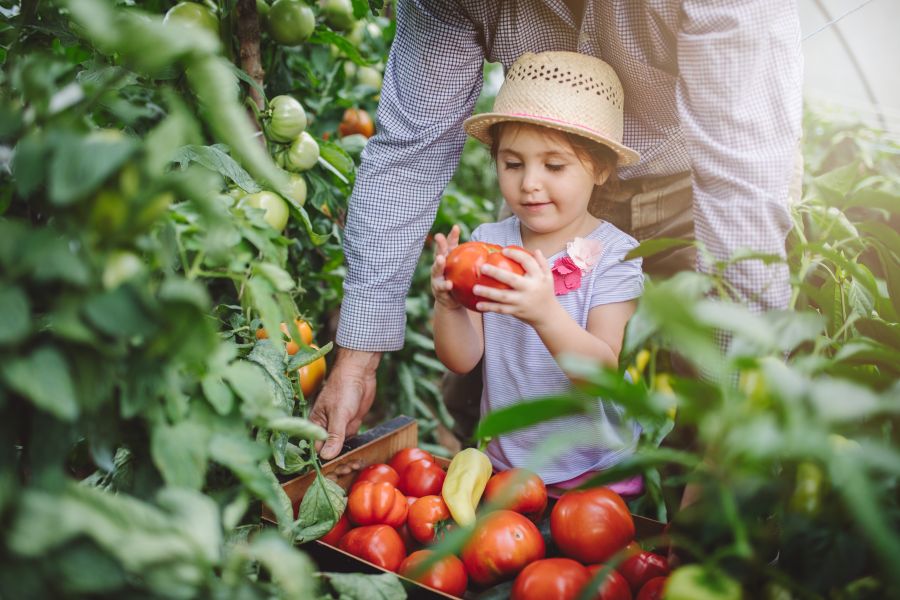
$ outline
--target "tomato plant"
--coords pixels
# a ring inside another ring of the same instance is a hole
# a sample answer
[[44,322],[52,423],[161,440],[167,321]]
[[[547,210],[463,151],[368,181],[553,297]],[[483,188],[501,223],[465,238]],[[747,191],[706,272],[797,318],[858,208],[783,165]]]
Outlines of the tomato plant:
[[596,563],[605,561],[632,541],[635,532],[634,523],[627,506],[619,495],[606,488],[593,488],[589,489],[569,491],[562,495],[551,512],[551,527],[552,537],[563,553],[584,563]]
[[406,521],[408,508],[406,499],[401,492],[388,482],[380,482],[364,481],[357,485],[351,490],[348,500],[348,509],[351,521],[358,525],[388,524],[392,527],[398,527]]
[[298,172],[310,170],[317,164],[320,156],[320,150],[317,142],[308,132],[303,131],[292,141],[286,150],[281,151],[277,158],[282,166],[291,171]]
[[424,459],[434,462],[434,457],[428,452],[417,447],[411,447],[402,449],[395,453],[391,458],[388,464],[399,474],[403,473],[407,465],[417,460]]
[[516,577],[510,596],[511,600],[541,600],[550,598],[562,600],[574,600],[590,579],[589,570],[576,561],[568,558],[546,558],[529,563]]
[[492,476],[485,489],[482,501],[489,503],[500,502],[502,507],[523,514],[537,524],[541,519],[548,501],[546,486],[541,478],[534,473],[525,469],[517,468],[500,472]]
[[[478,302],[485,299],[474,294],[471,289],[478,284],[499,289],[509,289],[509,287],[492,278],[481,274],[482,265],[490,265],[506,271],[520,275],[524,274],[524,270],[518,262],[503,255],[501,246],[482,242],[474,242],[470,241],[459,245],[448,254],[444,274],[445,278],[452,283],[451,294],[461,304],[471,310],[477,310],[476,306]],[[514,246],[510,248],[524,249]]]
[[[313,339],[313,332],[311,326],[307,321],[299,318],[295,320],[295,325],[302,341],[304,345],[311,346]],[[282,322],[280,325],[280,329],[288,341],[286,345],[286,349],[289,355],[296,354],[299,350],[300,346],[291,338],[287,324]],[[256,330],[255,335],[257,340],[268,339],[268,333],[264,327]]]
[[663,577],[669,574],[668,560],[664,557],[650,552],[643,551],[636,555],[626,558],[618,565],[617,570],[628,582],[632,592],[636,594],[645,584],[648,580],[658,577]]
[[429,567],[425,568],[423,563],[432,555],[432,551],[427,549],[414,552],[404,559],[399,568],[400,574],[429,587],[451,595],[461,597],[466,591],[468,579],[463,563],[455,556],[451,554],[440,559]]
[[399,487],[399,476],[395,470],[387,464],[381,463],[377,463],[368,466],[361,470],[357,476],[353,484],[354,487],[360,483],[365,481],[378,482],[386,482],[395,487]]
[[461,552],[461,558],[472,581],[483,586],[491,585],[513,577],[530,562],[543,558],[546,550],[543,538],[535,525],[521,514],[507,510],[499,510],[488,514],[476,522],[474,531]]
[[418,498],[410,505],[407,518],[407,525],[411,534],[418,542],[426,544],[433,542],[451,518],[449,510],[441,496],[437,495],[429,495]]
[[387,570],[396,572],[406,555],[406,549],[400,536],[394,528],[383,524],[358,527],[350,530],[340,539],[338,547],[343,550]]
[[405,494],[418,497],[440,494],[446,473],[440,466],[431,459],[424,458],[408,463],[401,473],[399,489]]

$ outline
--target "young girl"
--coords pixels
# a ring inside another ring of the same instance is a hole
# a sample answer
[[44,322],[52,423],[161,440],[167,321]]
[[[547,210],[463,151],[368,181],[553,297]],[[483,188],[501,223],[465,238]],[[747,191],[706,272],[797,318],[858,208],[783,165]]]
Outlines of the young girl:
[[[500,189],[513,215],[500,222],[480,225],[471,238],[504,246],[519,245],[530,251],[503,250],[508,257],[520,263],[526,273],[520,277],[486,265],[481,272],[513,288],[505,291],[477,285],[473,291],[484,298],[475,313],[464,308],[450,296],[452,284],[443,277],[447,254],[459,243],[459,227],[436,237],[437,253],[432,269],[432,287],[435,298],[434,336],[437,355],[447,368],[457,373],[468,373],[484,358],[481,415],[528,399],[566,391],[571,382],[554,359],[564,354],[577,354],[616,368],[626,326],[644,286],[640,259],[623,261],[624,256],[637,245],[636,240],[587,211],[594,192],[613,178],[616,167],[636,163],[639,155],[621,144],[623,123],[623,91],[612,68],[599,59],[566,51],[524,55],[511,66],[490,113],[474,116],[465,121],[466,132],[490,146],[496,164]],[[547,484],[562,488],[571,487],[621,460],[632,450],[640,428],[634,423],[625,423],[617,406],[599,399],[596,414],[556,419],[493,439],[486,450],[497,471],[521,466],[535,469]],[[573,438],[587,429],[593,436],[549,462],[534,453],[538,445],[552,436],[570,434]],[[630,496],[640,492],[640,478],[614,484],[617,492]]]

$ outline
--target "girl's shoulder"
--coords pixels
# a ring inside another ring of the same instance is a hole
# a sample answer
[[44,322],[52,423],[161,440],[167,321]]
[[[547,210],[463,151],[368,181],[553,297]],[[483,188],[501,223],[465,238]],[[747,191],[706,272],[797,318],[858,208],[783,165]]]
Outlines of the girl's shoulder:
[[602,262],[618,262],[622,260],[626,254],[639,245],[637,240],[608,221],[603,221],[598,226],[589,236],[600,241],[604,250],[601,259]]
[[472,232],[471,241],[479,241],[497,244],[503,246],[519,244],[518,226],[518,222],[515,216],[511,216],[501,221],[489,223],[484,223],[480,225]]

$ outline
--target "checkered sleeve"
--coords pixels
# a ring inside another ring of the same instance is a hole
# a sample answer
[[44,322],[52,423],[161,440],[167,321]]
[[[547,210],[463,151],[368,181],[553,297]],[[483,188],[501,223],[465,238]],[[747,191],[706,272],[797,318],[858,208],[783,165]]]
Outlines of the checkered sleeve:
[[[785,238],[791,226],[788,204],[788,192],[800,136],[802,105],[802,61],[799,20],[796,3],[782,0],[688,0],[683,2],[678,40],[678,63],[680,74],[676,92],[679,113],[693,168],[695,233],[715,260],[727,259],[740,249],[785,256]],[[757,311],[787,307],[790,295],[788,268],[784,263],[767,266],[758,260],[741,260],[724,272],[741,300]],[[708,272],[714,267],[700,252],[698,268]]]
[[397,7],[397,29],[386,67],[377,116],[378,132],[366,145],[350,202],[343,243],[347,270],[337,338],[339,346],[360,350],[391,351],[403,347],[405,325],[405,299],[425,238],[435,218],[442,192],[457,166],[465,138],[461,122],[471,114],[482,86],[483,53],[473,24],[448,0],[399,0]]

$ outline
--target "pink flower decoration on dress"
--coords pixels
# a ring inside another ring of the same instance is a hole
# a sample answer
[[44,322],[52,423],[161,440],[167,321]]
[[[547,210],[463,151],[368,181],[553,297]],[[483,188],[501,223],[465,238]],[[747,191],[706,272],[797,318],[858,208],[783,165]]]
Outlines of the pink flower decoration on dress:
[[583,274],[591,271],[597,264],[602,253],[602,245],[600,241],[577,237],[567,244],[567,254],[556,260],[551,269],[554,279],[554,293],[558,296],[580,288]]

